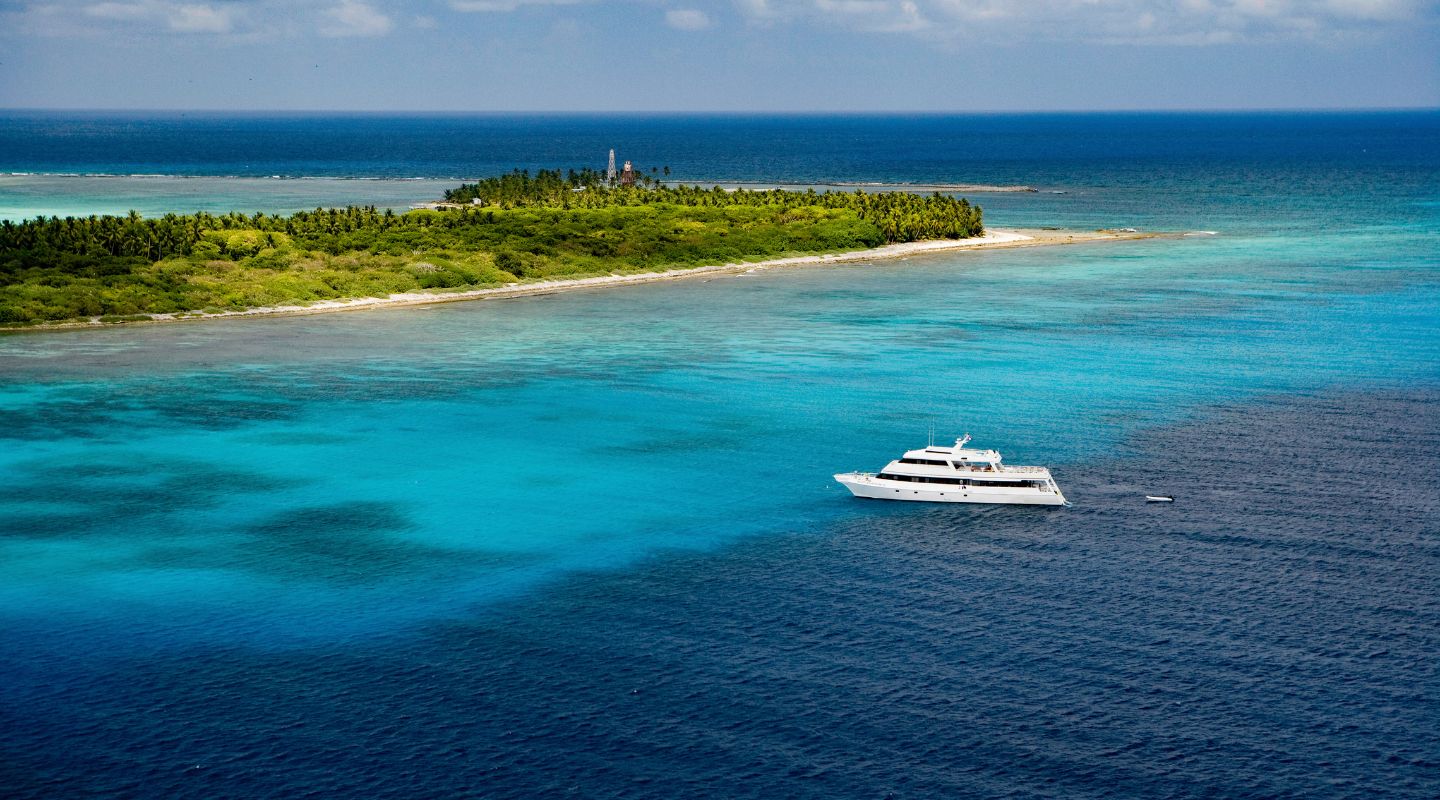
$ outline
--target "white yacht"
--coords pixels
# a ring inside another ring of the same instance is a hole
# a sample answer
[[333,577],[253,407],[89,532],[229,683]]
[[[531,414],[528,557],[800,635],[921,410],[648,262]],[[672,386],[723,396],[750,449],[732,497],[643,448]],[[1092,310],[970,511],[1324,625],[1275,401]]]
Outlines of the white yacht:
[[879,499],[936,502],[1056,505],[1069,505],[1047,467],[1003,465],[998,451],[964,448],[971,438],[967,434],[950,447],[931,446],[906,452],[902,458],[891,462],[879,473],[844,473],[833,476],[857,497]]

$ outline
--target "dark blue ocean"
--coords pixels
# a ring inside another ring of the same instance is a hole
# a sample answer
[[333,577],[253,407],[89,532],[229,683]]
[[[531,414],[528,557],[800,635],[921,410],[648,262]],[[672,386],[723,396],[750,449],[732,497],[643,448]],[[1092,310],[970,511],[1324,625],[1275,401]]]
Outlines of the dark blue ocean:
[[[713,117],[462,117],[119,115],[0,112],[0,218],[113,211],[280,210],[348,203],[407,206],[465,178],[516,167],[603,166],[606,150],[688,181],[1028,184],[1038,193],[974,195],[991,226],[1135,227],[1186,235],[1140,241],[958,253],[444,306],[0,336],[0,794],[7,798],[540,797],[1154,797],[1437,798],[1440,787],[1440,113]],[[930,427],[1053,469],[1070,508],[946,507],[853,500],[830,475],[874,468],[924,440]]]

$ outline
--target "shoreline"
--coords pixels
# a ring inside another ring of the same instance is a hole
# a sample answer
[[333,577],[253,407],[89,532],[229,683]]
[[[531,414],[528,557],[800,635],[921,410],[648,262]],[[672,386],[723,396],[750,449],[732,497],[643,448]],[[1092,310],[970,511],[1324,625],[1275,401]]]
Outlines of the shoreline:
[[315,301],[305,305],[264,306],[235,311],[159,313],[144,319],[104,322],[100,318],[18,327],[0,327],[0,333],[80,329],[253,317],[292,316],[540,295],[561,291],[650,283],[707,275],[743,275],[770,269],[899,259],[911,256],[957,251],[1058,245],[1157,238],[1166,234],[1116,230],[1084,231],[1040,229],[990,229],[980,237],[958,240],[932,240],[891,244],[865,250],[777,258],[760,261],[677,268],[663,271],[623,273],[567,279],[545,280],[453,292],[408,292],[385,296]]

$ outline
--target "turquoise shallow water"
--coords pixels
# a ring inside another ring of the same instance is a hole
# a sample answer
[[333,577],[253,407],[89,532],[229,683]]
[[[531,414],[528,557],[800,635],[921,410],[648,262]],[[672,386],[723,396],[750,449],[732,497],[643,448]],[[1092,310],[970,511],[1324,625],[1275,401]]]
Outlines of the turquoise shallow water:
[[[991,224],[1135,227],[1216,235],[944,255],[421,308],[0,337],[0,721],[0,778],[20,796],[277,796],[312,790],[377,797],[733,794],[742,783],[756,796],[1435,796],[1435,780],[1436,474],[1440,361],[1440,161],[1428,128],[1374,139],[1369,161],[1338,147],[1372,128],[1287,127],[1291,148],[1252,158],[1253,136],[1229,120],[1174,134],[1127,165],[1082,133],[1035,123],[1052,156],[1027,155],[1030,180],[1068,193],[985,197]],[[1062,510],[933,508],[852,501],[830,474],[879,466],[933,427],[944,437],[968,431],[1015,463],[1048,463],[1075,505]],[[900,129],[886,178],[920,174],[900,153],[939,145]],[[1137,502],[1150,490],[1178,496],[1168,511]],[[773,177],[817,176],[820,155]],[[844,141],[816,136],[816,153],[836,153]]]
[[[533,589],[569,571],[617,568],[671,548],[715,548],[739,537],[826,523],[872,510],[845,500],[831,473],[876,466],[922,438],[931,423],[943,436],[969,430],[1017,463],[1047,463],[1073,475],[1141,430],[1189,419],[1212,404],[1343,387],[1393,388],[1433,383],[1440,375],[1440,297],[1426,272],[1373,263],[1365,236],[1348,233],[1288,245],[1275,239],[1220,236],[927,257],[875,264],[789,270],[513,300],[299,318],[6,337],[3,341],[6,506],[3,612],[14,619],[152,620],[138,629],[165,637],[276,642],[396,629]],[[1427,265],[1429,234],[1390,232],[1387,247]]]
[[414,203],[439,199],[445,190],[456,185],[456,180],[315,178],[311,179],[252,178],[201,176],[109,176],[0,174],[0,220],[17,221],[38,216],[82,217],[94,214],[124,215],[133,209],[146,216],[159,216],[169,213],[224,213],[238,209],[282,213],[350,205],[367,205],[404,210]]

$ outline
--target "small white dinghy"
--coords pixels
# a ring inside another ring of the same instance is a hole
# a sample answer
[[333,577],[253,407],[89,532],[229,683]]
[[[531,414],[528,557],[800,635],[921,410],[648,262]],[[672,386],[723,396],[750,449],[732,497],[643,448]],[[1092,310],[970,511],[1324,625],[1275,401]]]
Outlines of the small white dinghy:
[[1174,502],[1174,498],[1172,496],[1150,495],[1146,495],[1145,498],[1148,503],[1167,503]]

